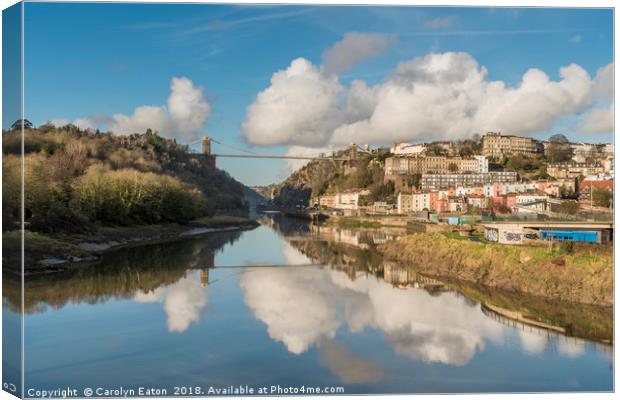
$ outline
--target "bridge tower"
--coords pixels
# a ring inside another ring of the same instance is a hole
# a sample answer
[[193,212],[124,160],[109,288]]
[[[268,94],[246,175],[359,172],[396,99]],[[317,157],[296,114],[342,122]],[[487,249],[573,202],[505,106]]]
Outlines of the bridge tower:
[[207,155],[211,155],[211,138],[208,136],[203,136],[202,141],[202,148],[203,154]]
[[209,284],[209,268],[203,268],[202,270],[201,268],[200,274],[201,288],[207,288]]
[[351,143],[349,146],[349,153],[348,155],[350,160],[357,160],[357,144],[355,143]]
[[353,173],[356,169],[356,161],[358,157],[357,148],[357,143],[350,143],[346,150],[346,160],[342,164],[343,172],[345,176]]
[[211,145],[212,139],[208,136],[203,136],[202,141],[202,152],[204,156],[205,156],[210,167],[214,169],[216,168],[216,162],[215,157],[216,156],[212,155],[211,149]]
[[202,268],[200,270],[200,275],[201,287],[204,288],[208,287],[209,283],[209,270],[214,269],[215,267],[215,251],[208,251],[204,256],[204,264],[202,264]]

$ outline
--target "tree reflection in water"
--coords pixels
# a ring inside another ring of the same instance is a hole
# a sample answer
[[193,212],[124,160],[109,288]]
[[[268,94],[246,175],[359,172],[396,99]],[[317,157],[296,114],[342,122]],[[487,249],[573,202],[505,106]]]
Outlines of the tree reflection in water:
[[[152,244],[129,248],[125,248],[105,254],[102,259],[88,265],[77,267],[67,273],[27,278],[25,285],[25,313],[29,314],[44,311],[48,306],[59,310],[69,302],[95,304],[114,298],[130,299],[135,298],[143,300],[149,299],[157,289],[175,284],[188,275],[188,270],[199,270],[212,267],[215,253],[227,244],[233,244],[243,233],[238,231],[229,231],[167,243]],[[14,311],[19,310],[21,299],[17,284],[5,275],[3,290],[4,301]]]

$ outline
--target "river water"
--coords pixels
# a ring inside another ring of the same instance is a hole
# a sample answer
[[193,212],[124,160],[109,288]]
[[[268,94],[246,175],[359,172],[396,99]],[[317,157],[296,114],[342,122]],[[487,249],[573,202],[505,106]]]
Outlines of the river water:
[[[411,268],[382,261],[373,246],[393,237],[391,233],[317,228],[280,217],[263,220],[263,225],[250,231],[213,233],[172,243],[129,248],[106,254],[100,262],[64,275],[27,280],[25,302],[25,380],[26,396],[39,389],[77,388],[80,395],[85,388],[137,390],[141,387],[166,388],[167,394],[201,392],[230,385],[278,390],[291,387],[342,387],[345,393],[608,391],[613,389],[613,347],[600,342],[612,333],[608,312],[548,303],[539,299],[524,304],[522,298],[441,282],[418,274]],[[563,315],[575,337],[514,322],[482,306],[487,303],[504,307],[512,301],[544,315]],[[4,323],[15,321],[18,296],[4,285]]]

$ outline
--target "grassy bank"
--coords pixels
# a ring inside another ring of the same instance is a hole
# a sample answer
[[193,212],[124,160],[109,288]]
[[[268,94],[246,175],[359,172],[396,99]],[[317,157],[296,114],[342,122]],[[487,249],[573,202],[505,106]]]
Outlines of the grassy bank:
[[[25,251],[24,252],[24,266],[27,271],[36,271],[43,273],[51,272],[62,269],[61,265],[67,262],[72,262],[86,260],[94,257],[93,253],[74,244],[31,231],[25,231],[24,236]],[[21,231],[11,231],[2,233],[3,252],[2,252],[3,271],[19,274],[21,270]],[[48,263],[44,262],[46,259]]]
[[[102,227],[90,234],[63,234],[47,235],[26,230],[24,239],[25,247],[25,257],[24,261],[26,274],[35,274],[59,272],[66,271],[71,263],[87,260],[95,259],[103,252],[123,246],[136,246],[141,244],[174,240],[189,234],[194,235],[222,229],[244,229],[256,227],[259,223],[250,219],[232,216],[213,216],[195,220],[183,225],[174,223],[124,227]],[[5,270],[19,273],[21,266],[20,262],[21,246],[21,232],[17,231],[3,232],[3,263]]]
[[342,228],[362,228],[373,229],[382,228],[382,223],[378,222],[358,219],[353,217],[340,217],[332,221],[336,223],[336,225]]
[[407,223],[404,217],[383,217],[361,216],[329,216],[326,222],[327,224],[344,228],[352,229],[356,228],[373,229],[378,229],[386,227],[391,228],[401,228],[403,229],[407,227]]
[[590,245],[577,245],[569,252],[557,248],[550,251],[545,247],[517,246],[483,243],[459,240],[437,233],[409,235],[400,239],[380,246],[379,250],[389,259],[405,262],[423,273],[435,276],[457,279],[513,292],[521,292],[553,299],[579,303],[609,306],[613,304],[613,249],[609,247]]

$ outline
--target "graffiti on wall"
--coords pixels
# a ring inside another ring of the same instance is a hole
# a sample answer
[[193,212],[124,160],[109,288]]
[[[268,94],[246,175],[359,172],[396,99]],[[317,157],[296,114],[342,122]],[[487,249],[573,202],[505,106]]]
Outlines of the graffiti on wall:
[[486,229],[485,232],[485,239],[489,241],[497,242],[498,240],[498,231],[495,229]]
[[522,243],[523,239],[523,234],[521,230],[502,230],[499,234],[500,238],[499,239],[499,243],[514,244]]
[[522,240],[522,235],[521,233],[513,232],[504,232],[504,239],[505,241],[514,242],[521,242]]

